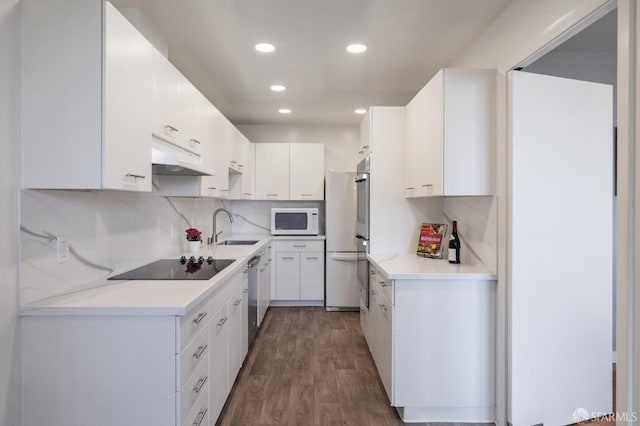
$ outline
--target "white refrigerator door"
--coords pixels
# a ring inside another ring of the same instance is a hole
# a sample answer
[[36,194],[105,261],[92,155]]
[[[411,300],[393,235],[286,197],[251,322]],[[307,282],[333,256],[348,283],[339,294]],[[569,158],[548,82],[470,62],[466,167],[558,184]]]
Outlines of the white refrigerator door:
[[[612,86],[522,72],[511,72],[510,76],[512,127],[512,157],[510,257],[510,360],[512,424],[568,424],[588,419],[592,414],[582,417],[583,413],[610,413],[612,409],[612,365],[613,185],[613,100]],[[553,397],[549,397],[548,389],[554,389]]]
[[357,278],[357,266],[358,258],[357,253],[331,253],[327,252],[326,259],[326,304],[327,308],[348,308],[359,309],[360,301],[359,284]]
[[329,171],[326,176],[325,213],[326,252],[330,252],[334,251],[341,252],[357,251],[357,246],[355,236],[356,209],[355,172],[339,172]]

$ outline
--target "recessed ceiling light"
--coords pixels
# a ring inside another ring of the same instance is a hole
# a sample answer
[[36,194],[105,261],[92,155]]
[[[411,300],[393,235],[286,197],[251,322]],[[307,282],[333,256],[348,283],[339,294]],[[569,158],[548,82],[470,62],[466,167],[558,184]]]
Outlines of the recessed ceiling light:
[[267,43],[259,43],[255,45],[255,49],[260,52],[265,53],[270,53],[274,51],[275,51],[275,47],[273,44]]
[[281,92],[286,90],[286,87],[283,85],[275,84],[270,87],[271,90],[277,92]]
[[367,110],[362,108],[358,108],[357,110],[356,108],[354,112],[357,114],[364,114],[368,111]]
[[291,109],[287,108],[281,108],[280,110],[279,108],[279,113],[284,114],[289,114],[291,113]]
[[357,43],[353,44],[351,44],[346,47],[346,50],[350,53],[357,54],[365,52],[367,50],[367,46],[363,44]]

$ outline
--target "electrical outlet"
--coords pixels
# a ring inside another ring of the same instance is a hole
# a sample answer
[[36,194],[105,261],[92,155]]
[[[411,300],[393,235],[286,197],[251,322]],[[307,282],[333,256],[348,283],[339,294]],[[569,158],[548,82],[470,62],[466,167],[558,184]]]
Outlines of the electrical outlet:
[[69,244],[69,237],[66,235],[60,235],[56,237],[56,243],[57,257],[58,263],[64,263],[70,261]]

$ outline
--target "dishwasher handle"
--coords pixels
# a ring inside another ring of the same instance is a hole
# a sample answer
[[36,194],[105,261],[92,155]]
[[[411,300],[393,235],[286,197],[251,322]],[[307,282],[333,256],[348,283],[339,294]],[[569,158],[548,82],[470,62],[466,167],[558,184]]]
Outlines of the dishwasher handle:
[[261,257],[259,256],[253,256],[248,262],[248,268],[252,268],[256,266],[260,261]]

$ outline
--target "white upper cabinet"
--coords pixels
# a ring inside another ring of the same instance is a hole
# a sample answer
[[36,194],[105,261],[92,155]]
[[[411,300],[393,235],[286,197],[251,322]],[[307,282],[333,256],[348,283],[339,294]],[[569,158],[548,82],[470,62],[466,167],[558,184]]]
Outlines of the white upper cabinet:
[[324,200],[324,145],[316,143],[299,143],[290,145],[290,200]]
[[406,197],[442,196],[489,195],[493,194],[493,127],[494,115],[495,71],[487,69],[443,69],[437,73],[407,106],[406,121],[407,138],[406,183]]
[[259,143],[255,145],[255,181],[256,199],[263,200],[289,200],[289,154],[290,156],[289,144],[283,143]]
[[255,199],[255,148],[253,143],[251,143],[243,134],[242,139],[242,199]]
[[324,144],[314,143],[257,143],[255,147],[255,199],[266,200],[324,200]]
[[371,126],[372,125],[371,114],[371,110],[370,108],[363,118],[361,122],[360,129],[360,148],[358,153],[359,159],[363,159],[373,152],[373,146]]
[[178,141],[186,137],[186,129],[185,116],[182,112],[182,94],[183,86],[182,82],[183,78],[182,74],[154,47],[153,52],[153,125],[152,129],[154,134],[169,137],[176,141]]
[[152,85],[150,77],[152,68],[152,46],[110,3],[99,0],[67,0],[56,2],[40,0],[24,0],[22,4],[22,93],[23,97],[22,118],[22,169],[23,187],[49,189],[110,189],[140,191],[151,191],[151,129]]

